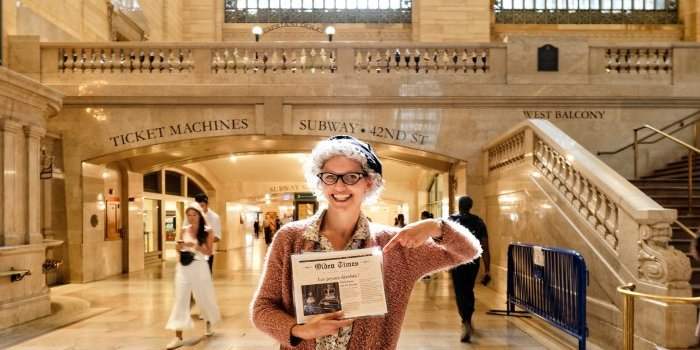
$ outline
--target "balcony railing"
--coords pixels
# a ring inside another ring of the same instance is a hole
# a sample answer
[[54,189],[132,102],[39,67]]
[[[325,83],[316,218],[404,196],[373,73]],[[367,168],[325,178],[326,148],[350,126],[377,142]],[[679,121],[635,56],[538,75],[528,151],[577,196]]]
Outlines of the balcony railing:
[[[36,68],[26,67],[28,73],[40,71],[38,78],[46,84],[87,84],[132,83],[140,85],[216,83],[214,84],[263,84],[273,82],[264,77],[293,75],[308,82],[318,79],[329,82],[333,80],[363,84],[393,77],[408,79],[402,89],[421,82],[428,77],[434,84],[461,84],[465,87],[477,84],[519,84],[523,77],[531,84],[550,84],[552,75],[539,74],[528,64],[518,63],[527,55],[535,55],[535,52],[514,52],[507,44],[495,43],[462,45],[440,44],[320,42],[268,43],[241,42],[219,43],[171,43],[126,42],[122,43],[40,43],[41,58]],[[696,84],[700,69],[688,63],[700,54],[700,45],[689,43],[672,44],[624,45],[589,45],[578,62],[587,62],[587,84],[617,84],[670,85],[689,83]],[[391,79],[387,81],[397,83],[401,80]]]

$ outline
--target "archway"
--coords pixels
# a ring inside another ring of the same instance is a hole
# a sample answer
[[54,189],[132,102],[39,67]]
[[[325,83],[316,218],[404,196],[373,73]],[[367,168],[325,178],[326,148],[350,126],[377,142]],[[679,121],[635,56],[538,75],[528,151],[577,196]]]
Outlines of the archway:
[[[78,181],[72,176],[66,176],[66,188],[77,182],[81,185],[80,202],[66,202],[67,212],[80,212],[82,217],[66,217],[68,248],[71,280],[92,281],[118,273],[141,270],[145,265],[143,227],[145,200],[149,197],[144,190],[144,174],[155,171],[179,171],[201,182],[210,194],[210,202],[225,222],[229,204],[235,199],[228,195],[221,195],[219,189],[231,185],[223,185],[217,181],[209,181],[213,176],[202,163],[226,160],[232,155],[254,159],[274,155],[298,154],[308,152],[317,142],[326,137],[314,136],[217,136],[176,141],[139,147],[95,156],[81,161]],[[403,146],[379,143],[373,143],[381,158],[399,167],[422,169],[431,173],[431,178],[436,174],[442,174],[446,181],[461,161],[449,157]],[[102,239],[105,228],[109,226],[109,222],[102,223],[100,219],[108,220],[105,210],[109,208],[100,201],[107,201],[107,192],[113,190],[121,194],[118,199],[123,209],[121,223],[121,241]],[[182,203],[194,195],[186,192],[180,193],[161,193],[172,202]],[[116,168],[121,172],[115,180],[103,175],[107,170]],[[444,185],[444,191],[447,198],[451,197],[454,186]],[[428,188],[428,184],[419,184],[415,182],[412,190]],[[121,264],[114,264],[118,250],[122,251]],[[421,201],[416,199],[410,202],[412,207]],[[404,202],[394,200],[393,205],[397,206]],[[419,211],[415,210],[411,215],[416,217]],[[122,265],[123,269],[117,269],[116,265]]]

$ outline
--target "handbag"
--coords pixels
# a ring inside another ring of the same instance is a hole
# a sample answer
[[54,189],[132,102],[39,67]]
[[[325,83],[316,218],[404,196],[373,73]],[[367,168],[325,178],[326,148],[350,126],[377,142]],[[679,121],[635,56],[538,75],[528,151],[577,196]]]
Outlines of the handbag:
[[194,259],[194,253],[189,251],[181,251],[180,254],[180,263],[184,266],[191,264]]

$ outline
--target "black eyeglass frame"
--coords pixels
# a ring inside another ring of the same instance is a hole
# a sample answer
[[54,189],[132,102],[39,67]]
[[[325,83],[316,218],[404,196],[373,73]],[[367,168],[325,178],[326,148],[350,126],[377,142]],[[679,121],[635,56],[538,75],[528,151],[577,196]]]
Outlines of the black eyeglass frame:
[[[346,185],[351,186],[357,184],[363,178],[368,176],[368,172],[350,172],[342,174],[337,174],[330,172],[322,172],[317,174],[317,176],[324,184],[329,186],[334,185],[340,180]],[[345,179],[345,175],[359,175],[357,181],[351,183]],[[327,183],[323,178],[325,174],[335,175],[335,180],[331,183]]]

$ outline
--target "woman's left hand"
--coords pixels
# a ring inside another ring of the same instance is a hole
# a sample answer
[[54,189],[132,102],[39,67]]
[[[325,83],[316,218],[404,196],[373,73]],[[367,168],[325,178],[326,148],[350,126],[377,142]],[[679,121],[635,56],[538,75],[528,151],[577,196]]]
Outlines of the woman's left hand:
[[397,246],[401,246],[409,248],[416,248],[422,246],[431,237],[440,236],[442,228],[440,219],[426,219],[409,224],[404,227],[387,243],[383,249],[384,254]]

